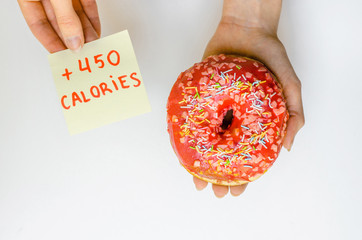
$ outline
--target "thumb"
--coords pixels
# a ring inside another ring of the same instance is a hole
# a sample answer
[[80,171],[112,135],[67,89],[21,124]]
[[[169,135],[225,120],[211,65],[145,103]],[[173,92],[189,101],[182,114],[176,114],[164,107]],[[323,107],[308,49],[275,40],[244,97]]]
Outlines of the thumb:
[[74,51],[80,50],[84,43],[84,38],[82,26],[79,18],[73,7],[72,0],[51,0],[51,2],[62,37],[65,44],[68,48]]
[[302,100],[301,87],[301,83],[294,70],[290,62],[285,49],[279,40],[273,41],[271,45],[265,45],[266,47],[270,46],[268,51],[265,50],[261,52],[262,59],[277,77],[281,84],[283,88],[283,93],[286,99],[286,103],[290,118],[287,123],[286,134],[284,138],[283,144],[286,149],[290,151],[295,137],[298,132],[303,126],[305,121],[304,116]]
[[284,86],[284,93],[286,98],[288,110],[290,117],[287,123],[286,134],[283,143],[284,147],[289,151],[290,151],[294,141],[294,139],[297,133],[303,126],[305,121],[304,116],[302,101],[301,94],[301,85],[299,80],[296,76],[294,80],[290,79]]

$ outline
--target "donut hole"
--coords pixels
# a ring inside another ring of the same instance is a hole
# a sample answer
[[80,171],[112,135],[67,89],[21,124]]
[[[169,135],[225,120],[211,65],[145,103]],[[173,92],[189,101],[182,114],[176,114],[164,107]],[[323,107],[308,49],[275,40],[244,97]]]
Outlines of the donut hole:
[[223,130],[227,130],[230,126],[234,117],[233,114],[233,109],[231,109],[227,111],[224,117],[221,125],[221,129]]

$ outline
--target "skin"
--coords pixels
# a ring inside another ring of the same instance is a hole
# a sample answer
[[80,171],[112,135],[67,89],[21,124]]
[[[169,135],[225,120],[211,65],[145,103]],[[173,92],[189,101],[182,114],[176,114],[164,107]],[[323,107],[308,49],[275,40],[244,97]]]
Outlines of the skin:
[[[301,83],[293,69],[283,45],[278,38],[277,31],[281,8],[282,4],[282,0],[224,0],[223,12],[221,20],[214,35],[209,42],[205,50],[204,57],[221,53],[246,56],[263,62],[275,75],[283,87],[289,113],[290,117],[287,123],[286,135],[283,142],[283,146],[290,152],[295,136],[304,124],[304,117],[301,93]],[[231,195],[238,196],[245,191],[247,184],[230,187],[213,184],[212,188],[216,197],[222,198],[230,191]],[[193,178],[196,189],[201,190],[205,188],[208,183],[195,177]]]
[[85,43],[98,39],[101,33],[101,27],[96,2],[95,0],[18,0],[19,5],[26,21],[30,29],[34,35],[45,48],[51,53],[57,52],[68,48],[76,52],[80,50]]
[[[301,83],[294,71],[283,45],[277,37],[277,31],[282,2],[281,0],[224,0],[222,19],[214,35],[205,49],[204,58],[208,56],[222,53],[227,54],[241,55],[256,59],[266,64],[279,80],[283,87],[290,116],[287,125],[287,132],[283,144],[286,149],[290,151],[296,134],[304,124],[304,117],[301,94]],[[96,0],[17,0],[26,21],[34,35],[49,52],[53,53],[68,48],[77,52],[85,43],[98,39],[101,33],[101,29]],[[238,196],[244,192],[247,184],[230,187],[213,184],[212,188],[217,197],[223,197],[230,191],[231,195]],[[195,177],[194,178],[195,187],[200,190],[204,189],[208,183]]]

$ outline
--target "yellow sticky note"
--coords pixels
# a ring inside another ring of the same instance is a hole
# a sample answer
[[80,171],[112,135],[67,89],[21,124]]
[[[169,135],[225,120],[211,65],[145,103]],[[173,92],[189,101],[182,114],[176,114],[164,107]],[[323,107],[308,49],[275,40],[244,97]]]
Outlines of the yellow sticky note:
[[151,110],[144,85],[130,38],[127,30],[86,44],[79,53],[74,53],[69,50],[65,50],[48,56],[59,99],[60,106],[62,107],[66,122],[71,135],[86,131],[104,125],[141,114],[148,112]]

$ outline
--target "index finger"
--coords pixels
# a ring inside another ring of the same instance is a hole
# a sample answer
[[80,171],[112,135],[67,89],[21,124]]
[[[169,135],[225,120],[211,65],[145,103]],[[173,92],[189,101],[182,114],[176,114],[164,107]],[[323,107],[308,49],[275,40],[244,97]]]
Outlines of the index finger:
[[77,14],[74,9],[73,5],[72,0],[50,0],[51,4],[53,7],[57,22],[63,38],[66,45],[69,49],[76,51],[82,47],[84,43],[84,37],[82,25],[80,20]]
[[29,27],[33,34],[46,49],[51,53],[57,52],[66,49],[66,48],[62,41],[50,24],[48,20],[45,12],[41,2],[39,1],[34,1],[18,0],[18,3],[26,21]]
[[84,11],[86,14],[93,27],[97,33],[100,38],[101,32],[101,27],[98,10],[96,2],[96,0],[80,0],[81,3]]

